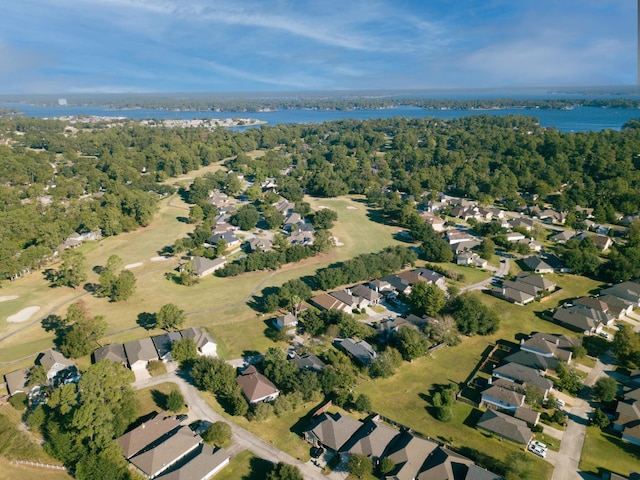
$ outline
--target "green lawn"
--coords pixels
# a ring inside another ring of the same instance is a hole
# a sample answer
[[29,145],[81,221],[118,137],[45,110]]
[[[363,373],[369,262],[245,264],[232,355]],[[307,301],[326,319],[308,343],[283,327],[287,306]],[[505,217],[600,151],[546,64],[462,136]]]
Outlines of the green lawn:
[[231,459],[230,464],[214,476],[216,480],[263,480],[271,469],[273,464],[268,461],[255,456],[246,449]]
[[[173,382],[167,382],[155,386],[139,390],[135,393],[139,402],[138,417],[142,417],[154,412],[158,412],[162,411],[167,396],[174,390],[178,390],[178,387]],[[184,408],[180,411],[175,413],[186,413],[188,408]]]
[[204,399],[211,407],[237,425],[251,432],[285,452],[303,462],[309,461],[310,455],[310,446],[302,439],[300,434],[309,424],[308,414],[317,407],[317,403],[308,403],[303,405],[295,411],[289,412],[281,417],[272,416],[261,422],[250,421],[243,417],[236,417],[226,414],[213,395],[206,392],[201,392]]
[[628,477],[631,472],[638,472],[640,469],[640,447],[628,443],[623,441],[617,437],[600,431],[600,429],[594,426],[588,426],[579,466],[580,470],[590,473],[599,477],[603,471],[610,471]]

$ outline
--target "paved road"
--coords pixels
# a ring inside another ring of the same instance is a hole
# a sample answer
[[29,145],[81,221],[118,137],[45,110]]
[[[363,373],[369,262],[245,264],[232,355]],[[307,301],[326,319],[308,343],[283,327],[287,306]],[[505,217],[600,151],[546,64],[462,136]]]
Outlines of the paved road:
[[552,480],[567,480],[591,478],[578,468],[586,432],[586,427],[588,423],[588,415],[593,409],[589,402],[591,388],[598,378],[606,375],[605,369],[614,363],[614,359],[605,354],[598,358],[595,365],[591,370],[584,382],[585,386],[573,403],[572,408],[568,411],[569,415],[568,424],[564,434],[559,453],[551,452],[548,460],[555,465]]
[[505,257],[501,257],[504,261],[500,263],[498,268],[491,277],[487,279],[477,283],[464,287],[460,289],[461,293],[463,292],[475,290],[480,290],[484,288],[494,281],[502,278],[509,274],[510,267],[510,263],[509,258]]
[[190,409],[189,414],[189,419],[194,420],[198,419],[207,420],[211,422],[224,421],[231,425],[234,445],[229,450],[230,454],[234,455],[245,449],[250,451],[260,458],[276,463],[281,461],[299,467],[305,479],[327,480],[328,479],[343,480],[344,476],[337,472],[333,472],[326,476],[321,473],[319,468],[309,463],[304,463],[280,450],[244,429],[230,422],[212,409],[202,398],[196,388],[172,372],[166,374],[135,382],[133,388],[140,389],[150,387],[166,382],[175,383],[180,389]]

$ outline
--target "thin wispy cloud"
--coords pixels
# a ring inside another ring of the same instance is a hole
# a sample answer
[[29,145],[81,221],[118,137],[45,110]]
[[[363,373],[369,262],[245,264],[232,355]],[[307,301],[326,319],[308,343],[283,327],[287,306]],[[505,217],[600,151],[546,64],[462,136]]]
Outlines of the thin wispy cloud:
[[0,92],[15,93],[23,91],[114,91],[120,88],[130,91],[205,91],[406,88],[504,86],[630,84],[635,82],[635,5],[617,0],[521,0],[517,2],[502,0],[428,0],[353,0],[265,1],[178,0],[28,0],[4,4],[0,22]]

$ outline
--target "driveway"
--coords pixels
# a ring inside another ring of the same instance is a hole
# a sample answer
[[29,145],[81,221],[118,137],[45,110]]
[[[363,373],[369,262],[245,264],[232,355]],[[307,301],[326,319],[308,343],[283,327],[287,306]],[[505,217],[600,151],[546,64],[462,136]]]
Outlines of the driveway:
[[139,389],[151,387],[166,382],[175,383],[180,389],[189,407],[189,420],[207,420],[211,422],[224,421],[230,424],[232,431],[232,439],[234,444],[229,450],[231,454],[236,454],[245,449],[250,451],[255,455],[263,459],[276,463],[281,461],[298,467],[301,471],[304,478],[309,479],[324,480],[328,479],[343,480],[345,476],[337,472],[333,472],[326,476],[322,474],[319,468],[309,462],[304,463],[280,450],[246,430],[235,425],[212,409],[202,398],[196,388],[177,375],[173,372],[134,382],[133,387]]
[[509,258],[503,257],[498,268],[492,276],[487,279],[477,283],[461,288],[460,291],[462,293],[467,291],[478,290],[483,289],[494,281],[502,278],[509,274],[510,267],[510,263]]
[[572,400],[572,407],[567,409],[568,417],[568,424],[564,434],[559,453],[551,456],[548,460],[555,466],[552,480],[561,480],[586,479],[587,475],[579,471],[579,464],[588,422],[588,414],[593,410],[589,402],[591,388],[598,378],[606,375],[605,368],[614,364],[614,359],[606,354],[598,358],[595,365],[588,374],[584,383],[585,387],[580,393],[578,398]]

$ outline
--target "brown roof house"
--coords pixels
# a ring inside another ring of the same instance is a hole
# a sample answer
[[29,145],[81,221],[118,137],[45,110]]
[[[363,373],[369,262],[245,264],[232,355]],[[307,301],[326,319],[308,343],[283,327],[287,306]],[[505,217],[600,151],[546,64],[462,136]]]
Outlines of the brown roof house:
[[152,479],[158,476],[200,446],[202,440],[200,436],[196,434],[187,426],[181,426],[173,434],[158,444],[149,449],[145,450],[129,459],[130,463],[136,467],[140,472],[148,478]]
[[133,456],[150,445],[156,443],[159,439],[178,427],[180,423],[175,416],[167,417],[157,413],[155,416],[134,428],[116,439],[116,441],[122,450],[123,454],[127,459]]
[[158,480],[208,480],[219,472],[230,463],[230,454],[225,450],[220,448],[214,451],[212,446],[201,444],[195,457],[191,459],[184,465],[179,468],[158,477]]
[[249,366],[236,378],[236,382],[241,388],[243,393],[250,404],[275,400],[280,393],[276,386],[267,378],[263,375],[253,366]]

